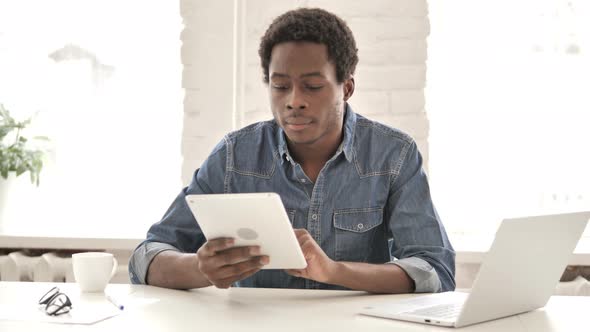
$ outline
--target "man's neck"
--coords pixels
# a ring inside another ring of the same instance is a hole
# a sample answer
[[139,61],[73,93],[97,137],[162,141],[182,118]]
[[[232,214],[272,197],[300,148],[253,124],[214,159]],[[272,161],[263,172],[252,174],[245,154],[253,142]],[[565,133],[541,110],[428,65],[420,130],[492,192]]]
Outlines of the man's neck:
[[291,156],[299,163],[310,180],[315,183],[320,172],[328,160],[332,158],[338,149],[343,139],[343,131],[341,131],[339,135],[330,140],[326,140],[326,142],[316,142],[317,144],[295,144],[287,142]]
[[289,150],[292,156],[298,163],[303,164],[310,164],[308,163],[318,164],[319,163],[324,164],[334,155],[338,148],[341,142],[341,141],[328,145],[330,146],[319,146],[298,144],[294,144],[288,143]]

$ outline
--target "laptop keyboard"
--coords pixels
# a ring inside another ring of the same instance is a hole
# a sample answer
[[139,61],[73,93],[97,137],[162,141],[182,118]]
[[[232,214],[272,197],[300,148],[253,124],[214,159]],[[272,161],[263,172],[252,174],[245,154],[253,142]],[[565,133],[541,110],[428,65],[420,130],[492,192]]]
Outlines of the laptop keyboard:
[[421,308],[411,311],[405,313],[408,314],[420,316],[440,318],[445,319],[449,319],[454,318],[458,316],[461,310],[463,303],[453,303],[449,304],[442,304],[436,305],[429,307]]

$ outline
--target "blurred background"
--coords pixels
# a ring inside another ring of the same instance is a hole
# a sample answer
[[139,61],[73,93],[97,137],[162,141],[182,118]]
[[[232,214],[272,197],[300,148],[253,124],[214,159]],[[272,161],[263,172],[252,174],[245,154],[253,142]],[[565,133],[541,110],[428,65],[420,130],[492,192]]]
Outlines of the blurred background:
[[287,10],[301,6],[322,7],[345,18],[356,37],[360,59],[356,75],[356,91],[350,102],[356,112],[407,132],[415,138],[424,157],[434,201],[456,247],[461,248],[491,240],[498,224],[504,217],[590,209],[590,106],[585,89],[590,85],[590,3],[582,0],[523,0],[519,1],[441,0],[300,0],[148,1],[0,0],[0,102],[16,118],[34,117],[25,134],[49,137],[39,147],[46,151],[38,188],[25,175],[12,180],[9,191],[1,191],[4,201],[0,223],[0,233],[27,236],[68,236],[141,239],[151,224],[158,221],[177,194],[224,134],[254,122],[271,118],[257,52],[260,37],[273,18]]

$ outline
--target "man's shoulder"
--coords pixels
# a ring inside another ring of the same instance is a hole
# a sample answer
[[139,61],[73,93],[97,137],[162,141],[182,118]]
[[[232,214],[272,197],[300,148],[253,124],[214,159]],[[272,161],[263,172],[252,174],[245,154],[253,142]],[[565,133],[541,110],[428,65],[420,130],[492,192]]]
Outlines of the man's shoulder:
[[406,147],[414,143],[414,139],[407,133],[401,130],[382,123],[367,118],[361,115],[357,114],[356,128],[355,133],[355,139],[356,143],[361,145],[368,142],[377,143],[385,143],[394,144],[394,146],[388,145],[389,147],[402,146]]
[[273,146],[275,143],[277,126],[275,120],[269,120],[253,123],[237,130],[227,133],[223,138],[214,148],[209,157],[215,156],[224,155],[229,151],[233,151],[237,149],[246,150],[247,153],[258,146]]
[[225,136],[225,144],[228,150],[231,154],[231,161],[236,169],[258,169],[263,168],[272,163],[274,159],[278,156],[278,126],[274,120],[256,122],[252,124],[230,133]]
[[354,131],[354,151],[356,167],[361,176],[376,176],[387,175],[396,176],[400,173],[400,169],[405,162],[406,157],[414,144],[412,137],[403,131],[373,120],[368,119],[358,114]]

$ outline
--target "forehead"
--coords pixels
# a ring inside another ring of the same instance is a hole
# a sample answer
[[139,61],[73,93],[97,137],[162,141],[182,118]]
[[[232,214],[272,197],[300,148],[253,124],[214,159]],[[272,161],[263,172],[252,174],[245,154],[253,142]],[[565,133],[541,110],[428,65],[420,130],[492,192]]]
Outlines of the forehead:
[[269,72],[271,76],[274,73],[286,74],[290,76],[297,76],[311,72],[320,72],[326,75],[334,75],[335,71],[334,66],[328,58],[328,54],[326,45],[317,43],[307,42],[284,42],[274,46],[271,53],[271,60],[269,66]]

